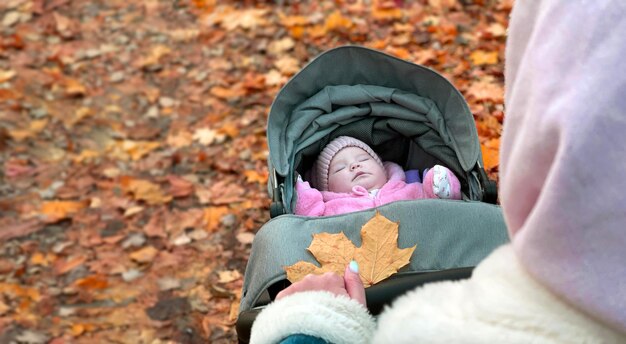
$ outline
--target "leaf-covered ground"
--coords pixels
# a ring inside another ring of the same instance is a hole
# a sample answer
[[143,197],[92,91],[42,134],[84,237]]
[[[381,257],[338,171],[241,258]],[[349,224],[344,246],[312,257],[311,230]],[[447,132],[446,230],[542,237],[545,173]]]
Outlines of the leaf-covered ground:
[[282,85],[310,59],[326,49],[349,43],[375,48],[436,69],[450,79],[466,96],[476,120],[486,164],[492,177],[497,178],[497,157],[503,112],[503,59],[510,0],[334,0],[313,1],[111,0],[2,0],[0,12],[0,343],[230,343],[236,341],[234,326],[244,270],[254,232],[269,219],[266,190],[268,154],[264,131],[269,104]]

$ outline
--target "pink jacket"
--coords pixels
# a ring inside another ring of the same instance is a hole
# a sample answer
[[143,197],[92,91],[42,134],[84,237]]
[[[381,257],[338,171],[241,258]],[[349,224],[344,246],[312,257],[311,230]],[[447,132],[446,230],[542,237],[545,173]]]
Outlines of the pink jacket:
[[368,190],[360,186],[355,186],[350,193],[337,193],[326,191],[321,192],[316,189],[311,187],[308,182],[298,181],[296,185],[297,198],[295,214],[309,216],[323,216],[340,214],[372,208],[395,201],[428,198],[437,198],[432,190],[432,183],[426,183],[426,187],[419,183],[413,183],[409,184],[405,183],[405,173],[399,165],[391,162],[385,162],[384,164],[389,180],[378,192],[375,196],[370,196]]

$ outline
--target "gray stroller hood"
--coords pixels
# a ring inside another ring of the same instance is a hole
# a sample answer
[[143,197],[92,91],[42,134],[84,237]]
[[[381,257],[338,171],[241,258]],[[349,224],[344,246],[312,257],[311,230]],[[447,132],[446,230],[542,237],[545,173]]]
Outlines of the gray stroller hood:
[[271,107],[268,122],[267,135],[270,154],[269,164],[272,177],[269,181],[269,190],[274,199],[282,202],[287,212],[291,212],[293,196],[293,181],[303,155],[314,156],[333,138],[340,135],[355,136],[376,148],[384,147],[384,143],[399,137],[407,138],[428,154],[452,169],[467,187],[466,192],[471,200],[483,200],[482,158],[474,120],[467,104],[458,90],[446,79],[432,70],[371,49],[355,46],[344,46],[327,51],[318,56],[291,79],[277,95]]

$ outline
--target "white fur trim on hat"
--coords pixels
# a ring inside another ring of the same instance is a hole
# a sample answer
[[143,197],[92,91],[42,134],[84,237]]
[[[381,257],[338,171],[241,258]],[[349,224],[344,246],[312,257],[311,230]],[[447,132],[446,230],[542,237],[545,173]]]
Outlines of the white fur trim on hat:
[[328,191],[328,180],[330,163],[335,155],[341,150],[347,147],[357,147],[362,149],[368,153],[383,168],[383,163],[379,156],[364,142],[352,137],[346,136],[340,136],[328,143],[319,155],[313,169],[314,180],[311,181],[315,187],[321,191]]

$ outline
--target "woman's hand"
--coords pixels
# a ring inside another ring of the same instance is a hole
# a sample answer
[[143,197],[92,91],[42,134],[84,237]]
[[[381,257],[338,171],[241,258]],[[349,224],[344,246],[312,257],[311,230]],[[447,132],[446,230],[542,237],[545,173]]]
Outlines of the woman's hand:
[[306,291],[327,291],[337,295],[342,295],[355,300],[366,307],[365,291],[361,280],[358,273],[358,264],[353,260],[346,268],[342,277],[332,272],[328,272],[322,275],[316,275],[310,274],[300,281],[295,283],[278,293],[275,300],[278,300],[294,293]]

